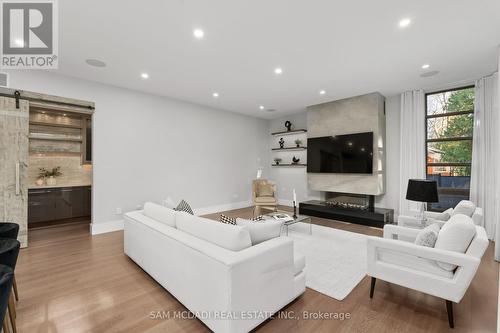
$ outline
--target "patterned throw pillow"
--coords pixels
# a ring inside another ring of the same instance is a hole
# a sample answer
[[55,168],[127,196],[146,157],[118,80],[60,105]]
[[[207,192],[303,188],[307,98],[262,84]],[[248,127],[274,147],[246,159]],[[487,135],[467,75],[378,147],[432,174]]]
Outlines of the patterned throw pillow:
[[174,210],[179,211],[183,211],[188,213],[192,215],[194,215],[194,213],[190,206],[185,200],[181,200],[181,201]]
[[[219,220],[219,222],[236,225],[236,218],[231,217],[223,214],[221,214]],[[263,221],[264,219],[263,215],[259,215],[259,216],[252,218],[251,221]]]
[[236,225],[236,218],[234,218],[227,216],[221,213],[219,221],[222,223]]
[[426,227],[419,232],[415,240],[415,244],[417,245],[434,248],[435,244],[437,240],[440,229],[440,228],[439,224],[435,223]]

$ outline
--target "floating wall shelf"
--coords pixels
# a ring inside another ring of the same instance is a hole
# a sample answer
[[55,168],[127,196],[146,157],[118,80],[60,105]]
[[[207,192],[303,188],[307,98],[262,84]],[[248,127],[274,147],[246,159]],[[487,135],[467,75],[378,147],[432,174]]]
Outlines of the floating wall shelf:
[[305,167],[308,165],[306,164],[299,164],[301,163],[293,164],[283,164],[279,163],[281,164],[272,164],[273,167]]
[[297,134],[305,133],[308,131],[305,129],[297,129],[295,130],[287,131],[283,131],[271,133],[271,135],[276,136],[290,135]]
[[298,151],[307,150],[307,147],[287,147],[283,148],[272,148],[272,151]]

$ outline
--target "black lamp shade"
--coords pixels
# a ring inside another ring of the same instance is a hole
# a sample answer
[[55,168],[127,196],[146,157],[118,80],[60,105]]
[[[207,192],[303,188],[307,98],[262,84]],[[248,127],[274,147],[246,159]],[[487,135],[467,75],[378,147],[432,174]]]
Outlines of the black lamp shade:
[[418,179],[410,179],[408,183],[406,198],[408,200],[422,202],[439,202],[437,187],[437,182],[432,180]]

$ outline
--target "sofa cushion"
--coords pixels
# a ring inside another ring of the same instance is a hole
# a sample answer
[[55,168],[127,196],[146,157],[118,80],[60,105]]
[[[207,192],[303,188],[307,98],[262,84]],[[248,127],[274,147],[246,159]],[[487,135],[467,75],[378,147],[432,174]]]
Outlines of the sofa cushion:
[[237,218],[236,222],[238,226],[245,228],[250,234],[252,245],[256,245],[257,244],[280,236],[281,230],[283,223],[282,221],[270,220],[254,221]]
[[144,206],[143,214],[150,218],[168,225],[174,227],[176,226],[176,216],[177,212],[173,210],[168,208],[151,202],[147,202]]
[[416,238],[414,243],[417,245],[429,247],[434,247],[440,230],[440,225],[436,223],[435,223],[431,225],[430,225],[419,231]]
[[229,250],[235,251],[239,251],[252,246],[250,235],[248,231],[241,227],[222,223],[208,219],[192,215],[185,212],[178,212],[176,221],[178,229],[194,236],[212,243]]
[[181,200],[181,201],[175,209],[177,211],[182,211],[188,213],[192,215],[194,215],[194,213],[192,209],[188,203],[184,200]]
[[[476,227],[470,217],[462,214],[458,214],[452,216],[443,226],[440,231],[434,248],[445,250],[465,253],[476,233]],[[444,269],[450,271],[454,270],[457,266],[452,264],[439,262],[437,264]]]
[[472,217],[476,207],[474,203],[468,200],[461,200],[456,206],[453,210],[452,214],[451,215],[453,216],[458,214],[462,214],[468,216],[468,217]]

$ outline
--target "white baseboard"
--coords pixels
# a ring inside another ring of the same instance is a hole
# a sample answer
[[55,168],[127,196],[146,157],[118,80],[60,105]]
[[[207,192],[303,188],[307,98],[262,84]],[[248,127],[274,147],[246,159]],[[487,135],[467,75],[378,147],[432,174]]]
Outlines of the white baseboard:
[[281,199],[278,198],[278,204],[281,205],[292,207],[293,207],[293,200]]
[[250,201],[241,201],[243,202],[230,203],[228,204],[218,205],[206,207],[194,209],[195,214],[198,215],[204,215],[231,210],[244,208],[248,207],[253,206],[252,202]]
[[111,232],[121,230],[125,229],[124,228],[124,221],[122,220],[113,220],[115,221],[111,221],[100,223],[91,223],[90,227],[91,229],[91,234],[94,235]]

